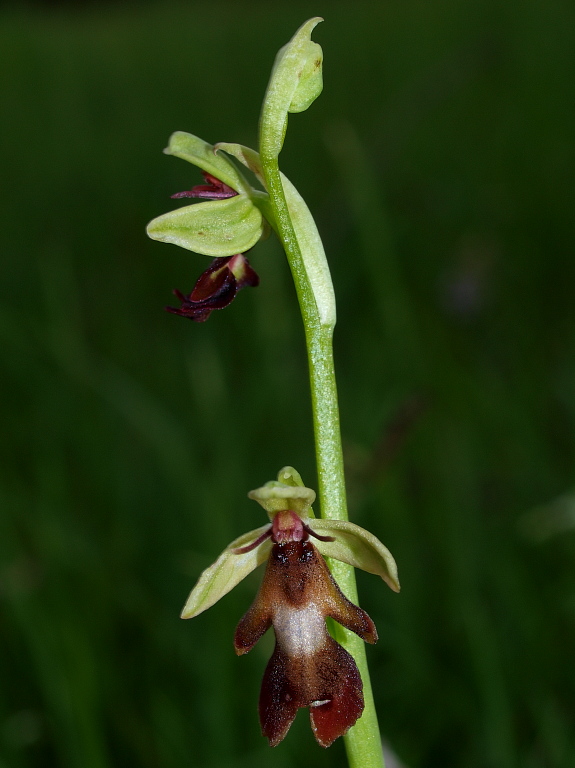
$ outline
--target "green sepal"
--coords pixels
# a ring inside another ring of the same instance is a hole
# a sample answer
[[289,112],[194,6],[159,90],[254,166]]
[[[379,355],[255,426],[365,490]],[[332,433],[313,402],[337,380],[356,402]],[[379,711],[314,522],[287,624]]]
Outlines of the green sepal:
[[400,592],[400,587],[395,560],[387,548],[372,534],[366,530],[348,521],[325,519],[316,519],[310,525],[313,531],[325,535],[335,536],[334,542],[326,542],[318,540],[313,542],[322,555],[336,559],[363,570],[381,577],[393,591]]
[[305,45],[303,52],[304,61],[296,90],[293,95],[288,111],[291,113],[298,113],[306,110],[321,93],[323,89],[323,79],[322,74],[323,52],[321,46],[313,41],[308,41]]
[[168,146],[164,150],[165,154],[176,156],[189,162],[215,177],[239,193],[249,194],[251,190],[250,186],[235,165],[228,158],[216,152],[214,146],[204,141],[195,135],[177,130],[171,135]]
[[231,543],[222,553],[214,563],[202,572],[197,583],[190,594],[181,614],[181,618],[186,619],[193,618],[213,605],[222,597],[230,591],[258,566],[267,560],[272,544],[269,538],[251,551],[240,554],[236,554],[231,550],[249,545],[270,528],[269,524],[242,535]]
[[322,77],[323,52],[320,46],[311,40],[311,32],[323,19],[319,17],[314,17],[303,24],[287,44],[277,54],[264,100],[260,121],[260,152],[267,157],[277,157],[282,148],[286,130],[288,113],[301,112],[308,108],[320,94],[323,86]]
[[261,212],[246,195],[241,194],[227,199],[208,201],[182,207],[153,219],[147,226],[147,234],[153,239],[174,244],[197,253],[214,257],[225,257],[245,252],[255,245],[264,233],[264,225]]

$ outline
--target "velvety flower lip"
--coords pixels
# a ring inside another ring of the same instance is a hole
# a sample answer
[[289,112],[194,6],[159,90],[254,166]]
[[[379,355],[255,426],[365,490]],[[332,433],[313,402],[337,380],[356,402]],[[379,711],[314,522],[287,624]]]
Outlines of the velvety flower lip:
[[214,259],[211,264],[199,277],[191,293],[187,296],[178,290],[174,290],[174,294],[180,300],[182,305],[178,308],[167,306],[166,311],[188,318],[196,322],[205,322],[213,310],[224,308],[232,302],[239,290],[247,286],[256,287],[259,283],[259,277],[243,254],[238,254],[228,257]]
[[234,642],[238,656],[249,651],[269,627],[273,626],[276,638],[275,649],[264,674],[260,695],[259,710],[262,732],[272,746],[278,745],[288,732],[299,708],[309,708],[312,729],[319,744],[325,748],[350,728],[360,716],[364,707],[361,677],[354,660],[328,633],[325,620],[328,616],[373,644],[377,639],[376,628],[367,613],[347,600],[332,577],[324,560],[310,541],[308,531],[297,514],[289,509],[277,513],[269,531],[273,544],[261,588],[254,602],[237,626]]

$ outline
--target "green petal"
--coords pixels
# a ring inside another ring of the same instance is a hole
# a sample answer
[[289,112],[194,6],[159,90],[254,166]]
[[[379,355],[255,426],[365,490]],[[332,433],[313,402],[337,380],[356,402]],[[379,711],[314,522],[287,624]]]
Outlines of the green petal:
[[238,192],[248,194],[250,190],[250,186],[236,167],[229,159],[216,153],[214,146],[191,134],[185,132],[177,131],[170,136],[168,148],[164,149],[164,153],[181,158],[191,163],[220,180]]
[[336,559],[381,577],[390,587],[394,592],[399,592],[400,588],[395,560],[389,551],[374,535],[362,528],[347,521],[320,519],[314,519],[309,525],[315,531],[323,535],[331,535],[335,537],[334,542],[312,541],[322,555]]
[[148,224],[147,233],[153,239],[174,244],[195,252],[213,257],[224,257],[246,252],[258,242],[264,231],[264,227],[261,213],[246,195],[238,195],[228,199],[209,201],[183,207],[155,218]]
[[188,619],[196,616],[210,607],[237,585],[242,580],[267,559],[272,545],[270,538],[251,551],[241,554],[233,554],[232,549],[249,545],[270,528],[268,524],[241,536],[231,543],[211,566],[204,570],[194,588],[190,594],[181,614],[181,618]]

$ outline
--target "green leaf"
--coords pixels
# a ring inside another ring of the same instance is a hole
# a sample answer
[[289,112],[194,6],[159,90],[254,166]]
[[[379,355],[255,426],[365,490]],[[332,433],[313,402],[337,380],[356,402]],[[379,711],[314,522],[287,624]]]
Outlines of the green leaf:
[[242,535],[231,543],[211,566],[204,570],[194,588],[190,594],[181,614],[181,618],[188,619],[196,616],[210,607],[237,585],[242,580],[267,559],[272,545],[270,538],[248,553],[236,554],[230,550],[249,545],[270,528],[268,524]]
[[224,257],[246,252],[258,242],[265,230],[261,212],[246,195],[241,194],[230,198],[204,202],[182,207],[153,219],[148,225],[147,232],[152,239],[177,245],[200,254],[216,257]]
[[239,193],[249,194],[250,186],[235,165],[224,155],[218,154],[213,146],[194,135],[185,132],[177,131],[170,136],[168,148],[164,149],[164,153],[178,157],[191,163],[220,180]]
[[395,560],[389,551],[374,535],[362,528],[350,522],[346,521],[327,519],[316,519],[309,524],[312,530],[324,535],[330,535],[335,537],[335,541],[331,542],[315,541],[313,542],[322,555],[336,559],[373,574],[378,575],[388,584],[393,591],[399,592],[400,588]]
[[288,113],[301,112],[308,108],[322,91],[322,69],[323,55],[321,47],[311,40],[311,32],[323,19],[319,17],[314,17],[303,24],[290,41],[277,54],[264,100],[260,121],[260,152],[267,157],[277,157],[282,147],[287,125]]

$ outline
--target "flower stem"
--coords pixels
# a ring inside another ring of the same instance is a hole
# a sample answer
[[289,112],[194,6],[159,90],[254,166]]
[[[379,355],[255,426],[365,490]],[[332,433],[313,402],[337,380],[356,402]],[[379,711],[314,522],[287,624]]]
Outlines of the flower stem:
[[[335,317],[328,322],[322,322],[311,281],[290,214],[276,156],[261,151],[262,167],[279,236],[286,253],[296,288],[304,325],[309,367],[318,478],[318,493],[322,518],[348,520],[337,394],[332,344]],[[362,716],[343,738],[350,768],[384,768],[381,741],[363,640],[333,621],[334,638],[354,657],[363,681],[365,707]],[[357,604],[357,590],[354,568],[340,561],[331,561],[330,567],[336,580],[349,600]]]

